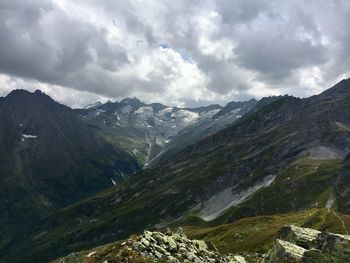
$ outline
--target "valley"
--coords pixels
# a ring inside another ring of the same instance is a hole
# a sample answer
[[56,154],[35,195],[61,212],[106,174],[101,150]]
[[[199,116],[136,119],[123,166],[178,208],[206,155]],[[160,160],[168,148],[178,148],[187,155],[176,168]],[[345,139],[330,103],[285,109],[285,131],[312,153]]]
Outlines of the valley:
[[83,0],[0,0],[0,263],[350,263],[350,56],[350,1],[342,0],[323,1],[203,0],[196,1],[176,0],[89,1]]
[[[349,211],[347,178],[349,164],[350,134],[346,128],[350,119],[350,112],[346,106],[350,100],[350,80],[344,80],[320,95],[304,99],[287,96],[261,100],[240,117],[236,116],[244,106],[224,114],[219,125],[214,117],[223,109],[170,110],[166,107],[145,106],[133,98],[127,108],[130,112],[126,115],[124,102],[116,103],[98,104],[97,108],[74,110],[73,116],[116,149],[124,151],[139,168],[132,173],[118,173],[121,177],[109,182],[110,187],[78,202],[57,210],[33,224],[30,230],[23,229],[26,239],[16,237],[3,243],[1,250],[4,260],[24,261],[21,255],[31,261],[49,260],[63,255],[123,239],[147,229],[159,229],[182,226],[189,237],[211,240],[222,253],[266,253],[272,245],[277,230],[285,224],[294,224],[343,234],[347,234],[349,221],[346,215]],[[225,244],[225,233],[238,233],[239,222],[256,225],[247,228],[246,240]],[[198,135],[197,142],[191,144],[187,141],[173,154],[166,146],[181,138],[184,133],[186,137]],[[246,243],[250,241],[249,235],[260,235],[262,240],[257,239],[255,245]],[[166,129],[175,124],[182,127],[180,131]],[[38,134],[38,138],[24,138],[32,140],[40,139],[40,133],[31,131],[25,134]],[[227,126],[220,124],[234,118],[234,122]],[[211,134],[209,128],[214,125],[218,132]],[[260,220],[270,222],[260,229]],[[18,255],[15,248],[19,247],[23,253]],[[158,156],[153,162],[149,156]],[[133,104],[139,105],[131,111]],[[166,115],[164,109],[171,114]]]

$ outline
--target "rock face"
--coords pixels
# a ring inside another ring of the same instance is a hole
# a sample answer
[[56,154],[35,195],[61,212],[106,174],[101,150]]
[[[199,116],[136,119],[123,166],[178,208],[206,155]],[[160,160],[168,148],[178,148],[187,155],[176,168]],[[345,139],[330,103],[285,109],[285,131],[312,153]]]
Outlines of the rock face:
[[222,255],[218,253],[216,248],[212,243],[201,240],[189,240],[180,228],[175,234],[169,230],[165,233],[145,231],[138,241],[133,242],[131,246],[134,250],[139,252],[144,257],[149,257],[156,261],[162,261],[174,263],[179,262],[221,262],[244,263],[246,262],[243,257],[230,255]]
[[255,99],[243,102],[232,102],[224,107],[216,104],[205,107],[193,108],[185,108],[171,107],[158,103],[146,104],[135,98],[126,98],[119,102],[109,102],[102,104],[97,103],[75,111],[86,121],[91,124],[96,125],[110,137],[114,138],[117,141],[124,137],[122,141],[126,141],[128,145],[123,148],[137,158],[142,165],[148,166],[156,160],[169,157],[190,145],[230,125],[252,109],[257,102]]
[[141,236],[132,236],[127,240],[119,244],[111,244],[99,247],[92,250],[71,254],[54,262],[59,263],[82,262],[82,263],[89,262],[89,263],[100,262],[108,263],[115,262],[156,262],[179,263],[185,262],[190,263],[239,263],[247,263],[243,257],[234,255],[224,255],[220,254],[212,243],[201,240],[189,240],[180,227],[175,233],[169,230],[165,233],[145,231]]
[[346,235],[341,235],[332,233],[322,232],[312,229],[299,227],[291,225],[284,227],[279,231],[275,246],[268,252],[265,258],[265,263],[277,263],[281,262],[292,263],[307,263],[315,262],[319,263],[334,262],[334,263],[341,262],[350,262],[350,236]]

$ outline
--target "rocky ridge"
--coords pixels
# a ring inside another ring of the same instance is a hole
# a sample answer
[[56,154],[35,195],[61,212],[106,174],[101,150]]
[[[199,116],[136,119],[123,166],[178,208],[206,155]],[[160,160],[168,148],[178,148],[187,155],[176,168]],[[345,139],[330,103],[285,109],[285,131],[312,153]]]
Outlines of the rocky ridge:
[[314,262],[322,263],[331,262],[337,263],[338,262],[350,262],[350,236],[318,231],[313,229],[299,227],[292,225],[286,226],[280,229],[275,245],[267,254],[264,263],[275,263],[284,262],[288,263],[291,262],[295,263],[299,262],[303,263]]
[[142,235],[133,235],[124,241],[113,243],[76,253],[72,253],[63,258],[53,261],[53,263],[69,263],[73,262],[90,263],[101,262],[105,263],[128,262],[145,262],[149,263],[153,262],[180,263],[184,262],[191,263],[254,263],[327,263],[331,262],[338,263],[350,262],[350,236],[320,231],[314,229],[301,227],[293,225],[286,225],[278,231],[276,242],[270,250],[265,254],[258,254],[243,252],[239,255],[227,254],[222,254],[211,241],[189,239],[184,233],[181,227],[174,232],[168,229],[164,233],[158,232],[144,231]]
[[[252,109],[257,102],[255,99],[242,102],[231,102],[224,107],[217,104],[196,108],[181,108],[168,106],[158,103],[146,104],[136,98],[126,98],[119,102],[108,102],[103,104],[99,103],[88,105],[83,109],[77,109],[76,113],[91,125],[95,126],[106,135],[110,140],[120,144],[128,152],[139,160],[142,165],[148,166],[160,158],[167,158],[182,149],[230,125]],[[123,141],[127,141],[128,145],[123,145]],[[120,134],[124,134],[124,138],[120,138]]]
[[175,233],[168,229],[165,233],[146,231],[140,236],[132,236],[127,240],[119,244],[112,244],[100,247],[90,251],[86,251],[78,253],[73,253],[65,257],[53,262],[58,263],[81,262],[102,262],[106,263],[117,262],[161,262],[174,263],[187,262],[200,263],[204,262],[213,263],[246,263],[246,261],[242,256],[234,255],[226,255],[220,254],[213,243],[201,240],[189,240],[180,227]]

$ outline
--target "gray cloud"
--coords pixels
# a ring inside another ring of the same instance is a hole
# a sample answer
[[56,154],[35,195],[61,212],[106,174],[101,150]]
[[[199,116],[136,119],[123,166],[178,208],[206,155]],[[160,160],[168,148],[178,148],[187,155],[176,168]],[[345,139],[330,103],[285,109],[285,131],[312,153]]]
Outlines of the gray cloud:
[[270,16],[263,16],[263,22],[250,26],[249,34],[239,34],[239,41],[235,51],[237,55],[237,63],[242,66],[252,70],[258,73],[258,79],[264,81],[277,84],[289,79],[293,76],[295,70],[308,67],[321,65],[328,61],[328,50],[321,42],[321,33],[315,24],[312,17],[310,17],[302,10],[294,10],[294,12],[289,12],[287,17],[284,13],[276,14],[276,10],[270,10]]
[[[33,0],[0,1],[0,73],[22,80],[12,83],[27,83],[30,87],[35,81],[52,85],[51,90],[59,86],[68,93],[74,90],[74,96],[63,96],[62,90],[52,94],[71,104],[75,95],[80,103],[100,97],[107,98],[120,98],[124,96],[143,96],[147,99],[171,103],[172,99],[198,105],[198,101],[221,101],[267,95],[277,92],[306,96],[326,88],[342,77],[348,77],[350,70],[349,46],[350,32],[345,28],[350,22],[350,3],[346,1],[281,1],[255,0],[251,1],[209,0],[189,2],[184,0],[174,1],[148,1],[144,3],[133,1],[99,1]],[[168,53],[158,47],[162,44],[169,47]],[[85,100],[78,96],[85,96]]]
[[[108,75],[108,71],[115,71],[122,65],[128,62],[127,54],[118,45],[112,46],[107,42],[107,31],[96,27],[91,23],[82,23],[77,19],[70,17],[61,9],[49,1],[42,0],[36,1],[16,1],[7,2],[1,5],[0,28],[0,71],[15,76],[38,80],[43,82],[75,88],[80,90],[97,91],[100,85],[113,86],[113,81],[109,78],[102,82],[102,78]],[[108,88],[106,92],[102,88],[101,93],[108,94]]]

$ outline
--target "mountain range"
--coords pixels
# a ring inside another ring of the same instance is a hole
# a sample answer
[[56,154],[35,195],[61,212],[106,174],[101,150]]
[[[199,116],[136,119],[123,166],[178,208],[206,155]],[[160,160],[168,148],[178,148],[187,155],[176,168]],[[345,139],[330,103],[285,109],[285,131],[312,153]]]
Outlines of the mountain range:
[[53,212],[125,180],[128,176],[140,171],[151,162],[152,158],[166,152],[166,147],[171,148],[173,138],[182,131],[188,133],[190,140],[184,142],[182,148],[201,138],[190,135],[193,130],[200,131],[204,136],[222,128],[229,122],[235,120],[249,108],[255,104],[254,100],[241,104],[248,105],[241,110],[238,106],[220,117],[220,121],[214,121],[213,116],[226,108],[218,105],[193,109],[174,108],[159,104],[146,105],[137,99],[126,98],[120,102],[99,104],[83,109],[74,110],[58,103],[45,94],[38,90],[33,93],[23,90],[15,90],[0,100],[0,158],[1,176],[0,221],[4,226],[0,240],[0,244],[6,243],[13,234],[30,227]]
[[[1,259],[6,262],[43,262],[73,252],[122,239],[146,229],[180,225],[205,229],[229,225],[249,217],[259,221],[262,217],[307,211],[303,223],[321,228],[334,230],[334,224],[328,223],[340,220],[336,230],[344,234],[348,231],[341,215],[350,213],[350,182],[349,178],[350,156],[350,79],[340,82],[323,93],[304,99],[287,96],[264,98],[259,101],[232,102],[224,107],[219,105],[197,108],[177,108],[154,103],[146,104],[135,98],[128,98],[118,102],[97,103],[82,109],[73,110],[57,103],[39,91],[32,93],[20,90],[14,91],[0,101],[0,117],[3,123],[0,127],[1,204]],[[323,209],[335,212],[325,213]]]
[[238,119],[243,115],[252,109],[257,102],[255,99],[243,102],[232,102],[223,107],[219,105],[211,105],[206,107],[192,108],[185,108],[171,107],[158,103],[146,104],[135,98],[127,98],[118,102],[96,103],[76,111],[82,118],[113,144],[123,149],[136,158],[141,166],[148,166],[156,160],[168,157],[189,145],[194,143],[226,127]]

